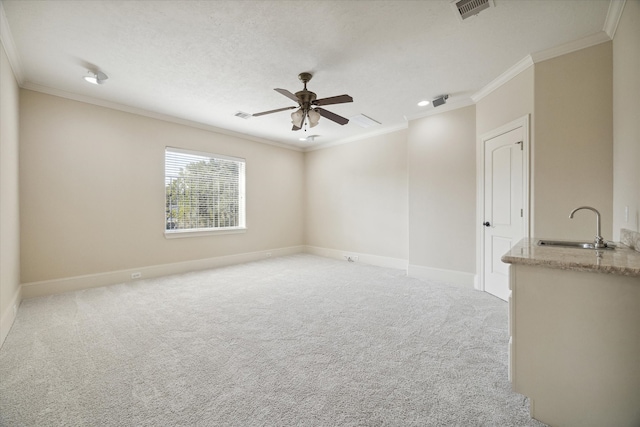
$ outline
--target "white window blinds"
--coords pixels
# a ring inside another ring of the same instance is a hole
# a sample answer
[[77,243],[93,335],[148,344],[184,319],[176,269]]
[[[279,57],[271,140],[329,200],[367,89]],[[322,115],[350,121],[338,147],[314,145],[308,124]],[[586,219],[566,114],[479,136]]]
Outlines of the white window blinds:
[[187,231],[229,230],[245,228],[245,163],[244,159],[167,147],[165,151],[165,233],[177,233]]

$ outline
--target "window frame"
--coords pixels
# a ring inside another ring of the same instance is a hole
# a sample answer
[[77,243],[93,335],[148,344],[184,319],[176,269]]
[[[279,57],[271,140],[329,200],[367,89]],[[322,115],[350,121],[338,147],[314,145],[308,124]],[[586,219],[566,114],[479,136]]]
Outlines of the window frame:
[[[247,229],[246,220],[246,159],[227,155],[181,148],[170,146],[165,146],[164,155],[164,212],[164,236],[168,239],[230,234],[236,234],[245,233]],[[242,171],[239,176],[238,189],[240,226],[181,229],[167,229],[167,181],[170,177],[167,173],[167,155],[169,152],[179,154],[191,155],[203,157],[211,160],[216,159],[237,162],[242,164]]]

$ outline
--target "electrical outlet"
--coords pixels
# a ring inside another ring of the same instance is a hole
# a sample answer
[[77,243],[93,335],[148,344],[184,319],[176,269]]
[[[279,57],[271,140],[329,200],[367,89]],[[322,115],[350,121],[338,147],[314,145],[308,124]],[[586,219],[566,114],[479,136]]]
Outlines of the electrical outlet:
[[267,252],[266,255],[267,258],[272,256],[271,252]]
[[131,274],[131,278],[134,279],[136,279],[141,278],[142,274],[139,272],[135,272]]

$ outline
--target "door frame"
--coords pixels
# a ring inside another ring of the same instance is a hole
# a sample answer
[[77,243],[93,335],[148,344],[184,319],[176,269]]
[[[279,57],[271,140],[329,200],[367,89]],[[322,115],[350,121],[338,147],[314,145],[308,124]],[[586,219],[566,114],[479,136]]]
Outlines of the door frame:
[[477,151],[476,155],[477,165],[476,169],[477,173],[477,191],[476,198],[477,202],[476,223],[476,240],[477,244],[476,249],[476,271],[478,272],[474,287],[478,290],[485,291],[484,262],[485,234],[483,224],[484,220],[485,201],[484,197],[485,191],[485,146],[487,141],[506,133],[521,127],[523,128],[523,138],[522,147],[523,155],[522,159],[523,163],[523,179],[522,183],[523,209],[523,236],[528,239],[531,235],[530,217],[531,209],[530,187],[531,177],[531,169],[530,165],[531,161],[530,150],[531,143],[530,132],[530,114],[524,116],[488,132],[478,137]]

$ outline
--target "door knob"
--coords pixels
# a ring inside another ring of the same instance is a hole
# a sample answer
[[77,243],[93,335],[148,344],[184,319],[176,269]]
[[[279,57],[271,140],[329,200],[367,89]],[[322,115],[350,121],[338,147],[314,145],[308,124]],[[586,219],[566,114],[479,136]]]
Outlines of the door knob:
[[486,227],[490,227],[491,223],[490,225],[490,222],[486,221],[488,222],[484,222],[483,225]]

